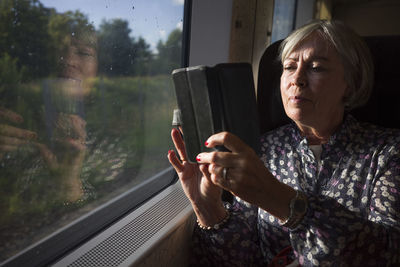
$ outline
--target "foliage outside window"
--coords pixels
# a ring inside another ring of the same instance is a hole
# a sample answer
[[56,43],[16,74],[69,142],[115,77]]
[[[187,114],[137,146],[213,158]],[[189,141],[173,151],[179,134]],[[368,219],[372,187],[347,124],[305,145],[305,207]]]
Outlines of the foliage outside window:
[[[170,74],[173,69],[180,67],[182,32],[180,28],[171,29],[165,38],[161,38],[153,45],[142,36],[133,34],[131,22],[121,17],[107,18],[97,23],[78,6],[71,10],[59,11],[57,6],[65,1],[45,1],[55,6],[47,7],[40,0],[1,0],[0,5],[0,213],[0,263],[23,249],[146,179],[169,166],[165,155],[171,145],[169,135],[171,116],[175,101]],[[151,2],[178,10],[180,17],[170,17],[179,24],[183,14],[182,3],[158,0]],[[125,5],[135,14],[146,1],[133,8],[131,1],[120,1],[117,5]],[[148,14],[148,23],[155,21],[153,14]],[[101,14],[106,14],[109,7],[105,5]]]

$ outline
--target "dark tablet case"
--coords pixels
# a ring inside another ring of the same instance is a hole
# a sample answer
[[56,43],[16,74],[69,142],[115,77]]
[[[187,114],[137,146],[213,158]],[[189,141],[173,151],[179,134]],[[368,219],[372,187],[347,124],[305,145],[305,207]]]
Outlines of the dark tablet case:
[[[224,64],[219,64],[213,67],[200,66],[177,69],[172,72],[178,107],[181,111],[182,127],[186,148],[187,157],[190,162],[196,162],[196,156],[201,152],[212,151],[204,146],[204,142],[212,135],[219,132],[226,131],[235,134],[258,153],[259,147],[259,126],[253,77],[251,65],[247,63],[226,63]],[[217,150],[225,150],[225,148],[221,147]]]

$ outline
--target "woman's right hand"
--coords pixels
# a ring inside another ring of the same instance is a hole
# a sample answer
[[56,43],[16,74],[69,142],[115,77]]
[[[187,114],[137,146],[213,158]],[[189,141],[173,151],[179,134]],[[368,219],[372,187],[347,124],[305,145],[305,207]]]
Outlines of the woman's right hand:
[[185,150],[185,145],[182,137],[180,133],[177,129],[172,129],[171,136],[179,156],[179,159],[174,151],[170,150],[168,153],[168,158],[178,175],[184,191],[191,202],[194,210],[200,223],[203,225],[213,225],[219,222],[227,215],[221,199],[222,189],[213,183],[208,177],[211,177],[208,173],[208,165],[201,165],[188,162]]
[[16,113],[6,108],[0,107],[0,118],[5,122],[0,124],[0,159],[2,159],[5,154],[12,151],[17,150],[19,146],[24,145],[37,139],[37,134],[34,132],[16,127],[10,125],[10,123],[15,124],[21,124],[23,121],[23,117]]

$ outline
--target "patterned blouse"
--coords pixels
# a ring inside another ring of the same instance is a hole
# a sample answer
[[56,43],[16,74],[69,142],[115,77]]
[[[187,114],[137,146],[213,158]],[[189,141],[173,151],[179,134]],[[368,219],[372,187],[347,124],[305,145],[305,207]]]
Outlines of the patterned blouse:
[[288,246],[292,246],[291,258],[296,258],[302,266],[400,266],[400,130],[380,128],[370,124],[358,122],[349,114],[340,128],[329,140],[327,144],[322,145],[322,153],[319,165],[305,138],[303,138],[294,123],[265,134],[261,139],[262,160],[273,175],[280,181],[304,192],[308,197],[309,206],[306,215],[298,227],[293,230],[280,226],[278,219],[263,210],[237,198],[230,204],[225,205],[232,215],[223,228],[218,230],[203,230],[197,227],[194,233],[194,247],[195,261],[192,265],[211,266],[267,266],[276,255]]

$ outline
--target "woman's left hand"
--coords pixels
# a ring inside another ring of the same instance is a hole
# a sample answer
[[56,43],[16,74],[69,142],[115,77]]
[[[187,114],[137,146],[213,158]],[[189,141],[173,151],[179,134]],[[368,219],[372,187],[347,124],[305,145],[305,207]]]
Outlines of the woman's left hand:
[[[210,148],[217,146],[223,146],[232,152],[219,152],[217,151],[199,154],[197,159],[200,164],[209,164],[208,171],[212,182],[244,200],[265,210],[284,221],[289,215],[289,204],[295,193],[294,189],[278,181],[268,170],[253,149],[248,146],[236,136],[227,132],[221,132],[210,137],[206,142],[206,146]],[[226,168],[225,180],[223,176],[223,168]]]

